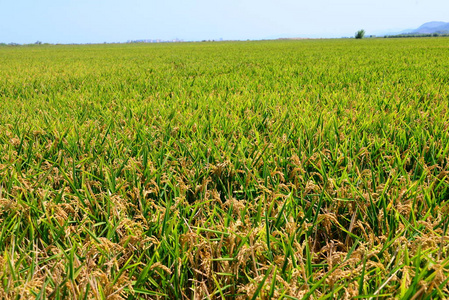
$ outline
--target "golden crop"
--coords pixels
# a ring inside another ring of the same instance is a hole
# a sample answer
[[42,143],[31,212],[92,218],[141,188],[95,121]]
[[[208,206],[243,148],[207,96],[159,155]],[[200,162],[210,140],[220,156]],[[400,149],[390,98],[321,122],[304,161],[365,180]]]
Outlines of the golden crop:
[[0,47],[0,298],[107,299],[217,299],[221,298],[256,299],[339,299],[366,298],[429,299],[449,297],[449,247],[448,242],[449,184],[449,39],[443,38],[413,39],[325,40],[160,44]]

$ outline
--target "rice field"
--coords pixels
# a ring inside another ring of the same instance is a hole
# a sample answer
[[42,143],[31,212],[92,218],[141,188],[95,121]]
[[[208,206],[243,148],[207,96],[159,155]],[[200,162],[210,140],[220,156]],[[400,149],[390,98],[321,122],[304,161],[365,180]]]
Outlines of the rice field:
[[159,44],[0,46],[0,299],[420,299],[449,299],[449,39],[444,38],[410,39],[318,40]]

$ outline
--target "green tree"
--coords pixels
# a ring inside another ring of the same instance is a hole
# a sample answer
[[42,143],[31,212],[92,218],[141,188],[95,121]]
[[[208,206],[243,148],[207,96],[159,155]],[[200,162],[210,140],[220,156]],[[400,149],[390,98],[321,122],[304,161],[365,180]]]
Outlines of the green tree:
[[365,30],[362,29],[358,31],[355,33],[355,38],[358,39],[362,39],[365,35]]

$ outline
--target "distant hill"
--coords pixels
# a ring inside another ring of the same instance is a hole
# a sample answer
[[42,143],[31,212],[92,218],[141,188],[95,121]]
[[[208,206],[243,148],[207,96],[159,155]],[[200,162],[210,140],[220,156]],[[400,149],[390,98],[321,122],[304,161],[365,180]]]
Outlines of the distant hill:
[[432,34],[436,33],[441,34],[445,34],[449,33],[449,23],[447,22],[438,22],[434,21],[432,22],[428,22],[422,25],[418,28],[408,32],[406,33],[417,34]]

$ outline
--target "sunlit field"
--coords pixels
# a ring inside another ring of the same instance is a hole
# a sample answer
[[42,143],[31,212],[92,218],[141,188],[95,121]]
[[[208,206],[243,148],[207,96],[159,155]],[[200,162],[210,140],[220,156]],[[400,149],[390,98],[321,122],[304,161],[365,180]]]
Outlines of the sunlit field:
[[202,43],[0,47],[0,298],[5,299],[321,299],[385,298],[412,299],[449,298],[449,38],[415,39],[317,40]]

